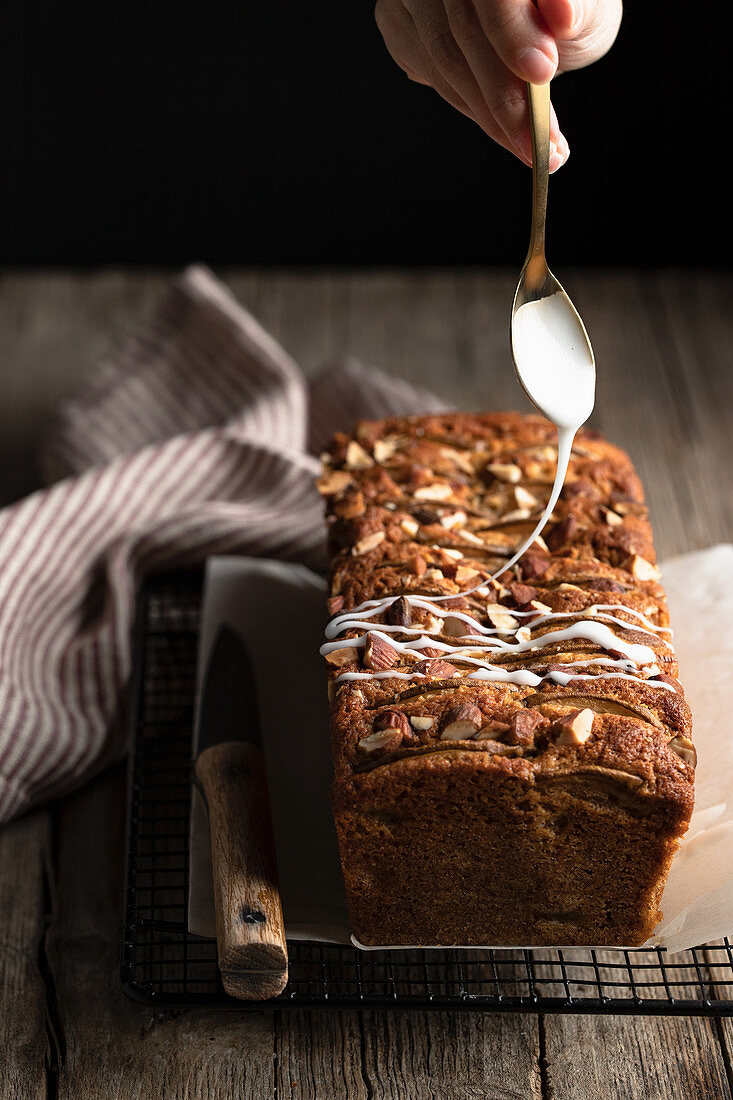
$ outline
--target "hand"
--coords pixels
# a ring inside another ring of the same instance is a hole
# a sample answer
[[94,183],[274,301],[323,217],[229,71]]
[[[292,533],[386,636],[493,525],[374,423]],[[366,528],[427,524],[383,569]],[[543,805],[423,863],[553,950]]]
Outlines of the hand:
[[[557,73],[589,65],[607,52],[616,38],[622,15],[622,0],[535,0],[453,0],[376,0],[375,17],[389,53],[411,80],[431,86],[459,111],[476,122],[492,139],[531,165],[531,149],[524,82],[546,83]],[[551,107],[551,140],[550,171],[556,171],[569,156],[569,147]]]

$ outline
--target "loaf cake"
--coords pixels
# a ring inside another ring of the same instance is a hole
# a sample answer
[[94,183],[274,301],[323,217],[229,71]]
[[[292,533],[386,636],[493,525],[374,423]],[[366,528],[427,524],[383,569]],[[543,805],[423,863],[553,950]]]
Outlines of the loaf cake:
[[360,422],[353,436],[338,435],[325,455],[319,488],[325,499],[330,548],[330,623],[323,651],[328,672],[335,774],[332,798],[352,929],[364,945],[640,945],[653,933],[669,865],[692,815],[695,759],[689,710],[680,683],[642,488],[629,458],[594,431],[581,430],[576,437],[563,492],[544,532],[510,571],[498,572],[529,534],[548,499],[558,457],[553,427],[539,416],[498,413],[481,415],[454,414]]

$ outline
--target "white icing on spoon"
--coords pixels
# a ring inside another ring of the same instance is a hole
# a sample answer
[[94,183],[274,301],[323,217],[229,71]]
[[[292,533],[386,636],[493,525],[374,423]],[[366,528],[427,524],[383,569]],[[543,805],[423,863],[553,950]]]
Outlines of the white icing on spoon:
[[595,367],[593,353],[582,321],[565,295],[556,292],[550,296],[527,302],[518,308],[512,319],[511,342],[516,371],[523,388],[535,406],[560,429],[576,432],[593,411],[595,396]]
[[592,349],[584,325],[565,293],[554,293],[549,296],[526,302],[512,313],[511,346],[517,376],[527,395],[540,412],[556,426],[558,434],[558,457],[555,478],[548,502],[535,528],[510,559],[492,578],[496,578],[512,567],[532,544],[545,527],[562,490],[576,433],[592,412],[595,399],[595,363]]

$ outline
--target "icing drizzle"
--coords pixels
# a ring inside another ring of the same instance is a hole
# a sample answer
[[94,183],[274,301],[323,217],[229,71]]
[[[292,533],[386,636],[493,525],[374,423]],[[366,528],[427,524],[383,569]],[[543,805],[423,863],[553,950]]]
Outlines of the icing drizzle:
[[[654,637],[672,654],[672,644],[661,635],[672,635],[668,628],[656,626],[639,611],[620,604],[596,604],[582,612],[522,612],[507,608],[506,613],[516,620],[531,617],[531,629],[561,620],[574,620],[567,626],[532,637],[526,626],[510,631],[496,627],[488,627],[466,612],[450,609],[450,617],[466,623],[467,629],[463,639],[471,638],[471,645],[460,645],[461,639],[449,643],[441,640],[442,620],[430,628],[423,624],[414,627],[370,622],[382,614],[400,597],[413,606],[432,613],[444,613],[437,603],[442,598],[419,594],[406,594],[365,602],[350,611],[333,616],[326,629],[327,642],[319,649],[322,655],[349,648],[357,650],[365,646],[369,634],[379,636],[399,653],[421,660],[423,649],[438,650],[449,661],[476,667],[462,678],[488,682],[503,682],[535,687],[547,680],[566,686],[572,680],[621,679],[644,682],[660,673],[654,649],[647,645],[627,642],[616,634],[607,623]],[[606,651],[607,656],[560,662],[563,668],[601,666],[613,670],[591,674],[554,669],[541,674],[526,668],[510,670],[492,663],[486,654],[511,658],[526,653],[538,654],[547,646],[574,640],[586,640]],[[423,672],[386,671],[342,672],[334,683],[387,678],[405,680],[427,678]],[[365,633],[349,638],[340,637],[346,630],[363,629]],[[416,636],[403,643],[390,636],[397,633]],[[643,625],[619,618],[613,611],[622,611]],[[674,692],[673,686],[657,680],[654,686]]]
[[[477,593],[489,595],[489,586],[517,562],[544,528],[562,489],[577,428],[558,424],[558,459],[550,497],[535,528],[497,572],[463,592],[443,595],[406,594],[365,601],[350,611],[333,616],[326,629],[326,642],[319,651],[325,656],[337,650],[364,648],[369,634],[380,637],[399,653],[421,660],[424,648],[439,652],[451,662],[475,667],[461,678],[536,687],[546,680],[566,686],[572,680],[623,679],[642,683],[660,674],[653,647],[626,642],[615,633],[611,626],[649,635],[673,654],[671,629],[657,626],[639,611],[621,604],[595,604],[581,612],[524,612],[506,607],[506,615],[519,624],[524,618],[532,621],[513,630],[484,625],[467,612],[439,607],[441,602]],[[491,656],[511,659],[525,653],[537,654],[552,644],[583,639],[605,651],[605,656],[557,663],[563,667],[539,673],[527,668],[507,669],[491,662]],[[461,637],[450,643],[440,640],[444,624],[442,619],[414,627],[372,622],[400,598],[433,616],[448,616],[467,625],[463,640],[471,639],[470,645],[460,644]],[[427,678],[423,672],[387,670],[383,671],[343,672],[334,679],[337,684],[360,680],[411,680]],[[566,672],[562,669],[594,665],[612,669],[598,673]],[[533,637],[537,629],[549,623],[559,626]],[[365,631],[353,638],[340,637],[348,630]],[[654,686],[674,692],[674,687],[658,680]],[[409,641],[399,642],[393,634],[412,636]],[[621,618],[612,612],[622,612],[636,621]],[[560,620],[570,620],[570,624],[559,628]]]

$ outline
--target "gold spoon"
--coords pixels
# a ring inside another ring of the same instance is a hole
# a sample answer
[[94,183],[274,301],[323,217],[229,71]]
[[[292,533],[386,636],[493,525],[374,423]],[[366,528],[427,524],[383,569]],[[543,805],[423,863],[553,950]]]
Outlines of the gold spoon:
[[[550,135],[550,84],[527,84],[532,148],[533,193],[532,198],[532,224],[529,248],[516,290],[511,313],[510,340],[514,365],[519,382],[530,400],[541,413],[558,424],[560,390],[565,390],[572,381],[571,375],[581,368],[586,381],[585,392],[590,394],[590,405],[580,423],[590,415],[595,377],[595,364],[592,347],[582,320],[565,290],[549,269],[545,255],[546,215],[549,179]],[[523,305],[552,298],[550,314],[546,309],[542,316],[548,316],[550,323],[547,333],[553,344],[554,355],[548,356],[547,367],[563,368],[566,358],[563,351],[570,353],[574,369],[569,372],[555,369],[550,376],[538,361],[539,342],[529,351],[525,338],[520,339],[517,315]]]

